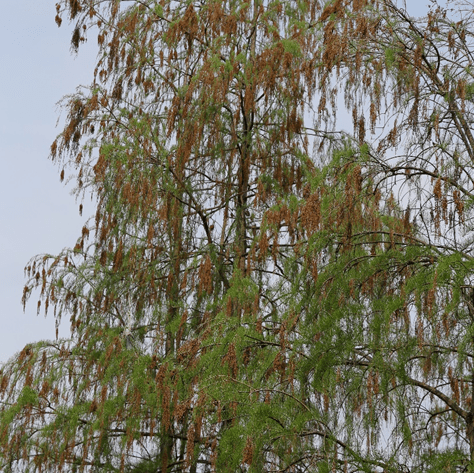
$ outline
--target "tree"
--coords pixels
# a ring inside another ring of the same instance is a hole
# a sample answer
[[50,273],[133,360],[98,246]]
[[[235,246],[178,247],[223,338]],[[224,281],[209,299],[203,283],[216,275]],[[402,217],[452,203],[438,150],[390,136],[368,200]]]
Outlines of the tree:
[[[2,369],[2,465],[3,469],[137,471],[231,470],[251,459],[251,436],[243,437],[238,430],[251,425],[241,416],[254,400],[241,393],[241,403],[234,398],[236,380],[249,381],[238,366],[270,364],[265,380],[276,378],[277,354],[261,348],[260,334],[279,330],[284,338],[285,320],[294,317],[290,305],[289,259],[296,246],[297,234],[289,206],[296,207],[303,192],[306,169],[309,165],[307,131],[302,125],[305,100],[310,100],[315,88],[311,53],[313,41],[306,21],[316,21],[316,4],[287,2],[151,1],[129,3],[76,0],[58,2],[58,25],[66,14],[73,22],[72,48],[77,50],[91,30],[97,29],[100,52],[93,85],[66,98],[67,124],[51,148],[52,160],[77,170],[77,193],[92,192],[98,199],[97,212],[74,247],[56,256],[35,257],[26,269],[30,279],[25,289],[24,302],[34,288],[42,289],[37,309],[53,307],[58,323],[65,313],[71,318],[71,339],[30,345]],[[270,400],[272,390],[260,389],[256,395]]]
[[[38,256],[28,266],[24,302],[36,287],[41,291],[37,309],[53,307],[58,323],[63,315],[71,317],[71,340],[42,341],[28,346],[1,369],[0,468],[6,471],[315,471],[470,471],[474,470],[472,303],[470,217],[472,163],[470,10],[461,10],[457,23],[435,5],[426,19],[415,20],[390,0],[334,1],[322,6],[317,1],[129,1],[68,0],[58,3],[57,24],[66,14],[73,23],[72,47],[77,50],[88,34],[97,33],[100,52],[92,86],[64,99],[68,122],[50,150],[62,173],[76,172],[78,197],[89,191],[97,196],[97,211],[75,246],[56,256]],[[338,131],[338,83],[354,122],[354,136]]]
[[348,112],[352,112],[357,147],[353,144],[333,159],[332,174],[344,198],[332,199],[337,204],[320,212],[327,217],[323,227],[331,231],[331,257],[316,286],[326,296],[318,299],[313,310],[319,314],[323,334],[313,355],[333,384],[334,409],[339,401],[344,408],[346,426],[360,424],[347,433],[351,446],[386,471],[474,471],[473,283],[472,278],[472,183],[474,156],[472,125],[472,2],[454,2],[454,11],[434,6],[425,19],[412,19],[403,8],[390,1],[364,3],[332,2],[322,13],[325,25],[318,75],[322,91],[339,78]]

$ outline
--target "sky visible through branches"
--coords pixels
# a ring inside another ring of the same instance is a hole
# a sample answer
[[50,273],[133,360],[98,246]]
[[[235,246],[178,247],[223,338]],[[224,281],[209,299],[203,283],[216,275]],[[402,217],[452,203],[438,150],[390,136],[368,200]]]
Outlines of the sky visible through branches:
[[[78,215],[78,204],[69,193],[70,187],[60,184],[58,171],[47,159],[50,144],[59,130],[55,128],[58,112],[55,105],[61,97],[74,91],[77,86],[91,82],[96,50],[94,38],[82,46],[78,57],[71,53],[69,47],[70,33],[66,25],[58,29],[54,22],[55,1],[22,0],[15,2],[7,2],[3,7],[4,17],[17,20],[6,22],[0,33],[4,45],[2,63],[10,65],[8,74],[2,75],[0,132],[2,143],[3,166],[0,205],[0,214],[3,222],[0,234],[1,268],[0,272],[2,309],[0,314],[2,325],[0,332],[0,362],[4,362],[27,343],[56,337],[53,317],[37,317],[32,303],[23,314],[20,302],[24,282],[23,267],[32,256],[44,252],[56,253],[65,246],[72,245],[87,217],[87,198],[83,218]],[[426,10],[426,1],[408,2],[407,9],[411,15],[423,15]],[[68,322],[64,320],[60,329],[60,336],[68,337]],[[21,29],[16,26],[16,21],[21,21]],[[349,122],[345,129],[352,129]]]

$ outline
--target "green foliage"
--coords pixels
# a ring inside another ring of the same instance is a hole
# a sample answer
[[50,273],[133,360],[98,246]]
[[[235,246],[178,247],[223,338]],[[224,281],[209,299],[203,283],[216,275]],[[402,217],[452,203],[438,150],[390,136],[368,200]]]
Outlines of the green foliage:
[[35,391],[29,386],[24,386],[18,398],[18,406],[19,408],[28,407],[32,407],[38,404],[38,393]]
[[297,41],[285,39],[281,41],[285,51],[293,55],[294,56],[301,56],[301,50],[300,46]]
[[[45,311],[52,306],[58,323],[66,314],[71,321],[71,339],[31,344],[4,365],[0,374],[0,469],[7,471],[219,472],[316,471],[393,472],[470,471],[474,449],[473,400],[474,314],[472,214],[472,123],[470,72],[464,66],[474,47],[461,32],[470,25],[470,13],[454,24],[433,10],[427,21],[411,19],[392,2],[293,2],[152,1],[121,3],[64,0],[58,3],[58,16],[68,14],[76,23],[73,44],[76,49],[88,31],[98,30],[99,55],[95,83],[64,100],[67,123],[50,150],[58,165],[76,173],[78,197],[87,190],[97,196],[97,210],[75,245],[58,255],[37,256],[28,265],[24,304],[36,288]],[[336,84],[340,85],[355,126],[352,134],[340,132]]]

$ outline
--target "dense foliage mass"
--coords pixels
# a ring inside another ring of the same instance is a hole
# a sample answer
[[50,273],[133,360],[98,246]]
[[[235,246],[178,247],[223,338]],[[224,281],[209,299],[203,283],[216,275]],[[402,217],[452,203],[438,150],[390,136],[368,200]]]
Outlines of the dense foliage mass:
[[[454,11],[433,5],[426,18],[415,19],[391,0],[304,0],[130,0],[60,0],[55,22],[70,19],[73,26],[72,46],[76,51],[91,34],[97,34],[99,53],[92,85],[64,99],[67,118],[64,130],[52,144],[51,154],[64,176],[75,176],[77,195],[96,195],[97,209],[74,247],[55,256],[42,254],[28,263],[24,302],[39,289],[38,309],[71,319],[71,338],[28,345],[0,369],[0,467],[1,471],[220,472],[474,472],[474,267],[472,225],[474,194],[474,79],[473,2],[456,2]],[[344,130],[344,117],[352,117],[353,131]]]

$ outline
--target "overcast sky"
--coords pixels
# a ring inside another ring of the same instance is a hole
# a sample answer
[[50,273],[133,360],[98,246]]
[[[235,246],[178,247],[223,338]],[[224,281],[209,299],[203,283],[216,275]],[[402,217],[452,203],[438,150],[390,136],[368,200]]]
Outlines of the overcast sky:
[[[78,57],[70,54],[70,29],[65,21],[60,29],[55,23],[55,0],[16,0],[2,4],[3,23],[0,32],[1,45],[0,106],[1,167],[0,180],[0,362],[6,360],[24,347],[27,343],[56,337],[53,315],[36,317],[35,293],[24,314],[21,305],[22,290],[25,283],[23,268],[32,256],[42,253],[57,254],[64,246],[73,246],[85,221],[78,213],[78,205],[70,194],[70,189],[60,183],[58,169],[48,160],[49,148],[60,128],[55,128],[58,112],[55,104],[63,96],[74,91],[77,86],[89,84],[92,80],[96,50],[95,39],[91,36],[88,44],[82,46]],[[423,15],[427,1],[410,0],[409,12],[415,15]],[[59,336],[68,336],[68,325],[65,320]]]
[[[36,317],[35,301],[33,297],[24,314],[21,305],[22,290],[25,282],[23,268],[31,257],[40,253],[56,253],[66,246],[73,246],[85,220],[78,213],[78,206],[66,187],[60,182],[57,168],[48,160],[49,148],[59,130],[55,127],[58,116],[57,101],[66,94],[74,91],[77,85],[91,83],[96,51],[93,37],[76,58],[70,52],[70,29],[65,21],[60,29],[55,23],[55,0],[16,0],[2,3],[2,27],[0,31],[1,44],[0,107],[1,166],[0,179],[0,361],[5,361],[28,342],[55,337],[54,318]],[[67,325],[61,335],[68,336]]]

